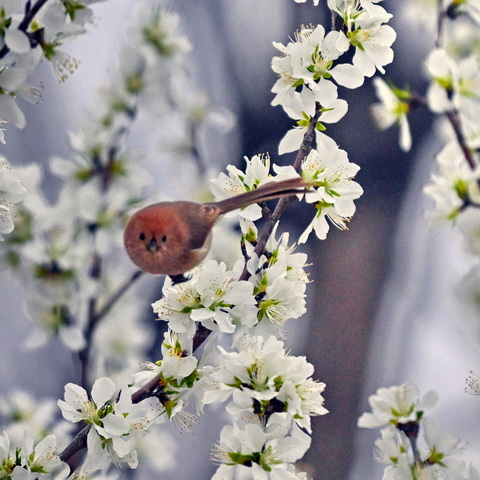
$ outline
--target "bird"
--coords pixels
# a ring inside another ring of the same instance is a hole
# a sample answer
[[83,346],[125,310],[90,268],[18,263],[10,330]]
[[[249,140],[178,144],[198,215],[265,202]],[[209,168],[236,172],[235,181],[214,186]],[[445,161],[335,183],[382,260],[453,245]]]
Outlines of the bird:
[[124,244],[129,257],[142,271],[152,274],[161,274],[170,276],[177,284],[185,280],[183,274],[200,264],[205,258],[210,250],[212,239],[212,228],[220,215],[253,204],[276,198],[293,196],[307,192],[312,183],[305,182],[301,176],[284,180],[270,182],[246,192],[217,202],[199,203],[184,201],[161,202],[146,207],[136,212],[127,223],[124,233]]

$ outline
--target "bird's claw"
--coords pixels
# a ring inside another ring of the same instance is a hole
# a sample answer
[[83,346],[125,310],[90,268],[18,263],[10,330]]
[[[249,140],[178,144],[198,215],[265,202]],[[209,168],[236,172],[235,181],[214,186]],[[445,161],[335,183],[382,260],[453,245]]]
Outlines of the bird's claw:
[[169,275],[170,278],[172,282],[172,285],[174,285],[186,282],[190,280],[192,278],[191,275],[186,276],[183,274],[179,274],[175,275]]

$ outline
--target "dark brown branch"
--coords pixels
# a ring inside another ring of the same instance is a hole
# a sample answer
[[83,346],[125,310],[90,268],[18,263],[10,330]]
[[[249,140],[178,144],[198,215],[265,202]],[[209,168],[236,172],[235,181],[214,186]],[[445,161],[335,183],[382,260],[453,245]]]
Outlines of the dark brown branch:
[[451,110],[451,111],[444,112],[451,125],[455,133],[456,138],[469,165],[473,171],[477,166],[472,150],[468,147],[466,139],[463,132],[460,119],[456,111]]
[[25,32],[35,16],[39,11],[47,2],[49,0],[38,0],[31,8],[26,14],[24,18],[20,24],[19,23],[18,29],[23,31]]
[[[90,361],[90,354],[93,334],[98,320],[96,312],[97,306],[97,298],[94,296],[88,300],[87,326],[84,333],[86,344],[85,348],[77,353],[81,364],[81,386],[88,390],[88,373]],[[92,263],[89,274],[90,278],[97,280],[100,278],[102,271],[102,257],[96,253],[95,253],[92,260]]]
[[[279,200],[275,209],[267,220],[263,229],[257,241],[254,251],[259,256],[263,253],[266,245],[271,235],[276,224],[289,204],[297,198],[295,197],[284,197]],[[317,123],[321,113],[321,108],[319,103],[317,103],[315,114],[311,119],[300,148],[298,152],[293,166],[297,171],[301,168],[301,164],[303,160],[310,152],[312,148],[312,144],[315,137],[315,131]],[[247,280],[249,275],[246,265],[239,279],[242,280]]]
[[91,426],[87,425],[79,432],[65,449],[60,453],[59,457],[61,461],[66,462],[71,458],[77,453],[87,447],[87,436]]

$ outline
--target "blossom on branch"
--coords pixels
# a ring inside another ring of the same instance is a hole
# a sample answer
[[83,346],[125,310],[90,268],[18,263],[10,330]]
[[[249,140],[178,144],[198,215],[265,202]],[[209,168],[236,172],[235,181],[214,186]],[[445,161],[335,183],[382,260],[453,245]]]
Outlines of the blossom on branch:
[[0,476],[5,479],[18,480],[54,479],[61,480],[67,478],[70,470],[69,466],[60,460],[57,451],[57,442],[54,435],[48,435],[36,444],[28,428],[24,430],[24,435],[20,443],[13,444],[5,433],[0,438]]
[[362,428],[378,428],[392,424],[396,426],[403,423],[418,422],[421,418],[426,410],[433,407],[438,400],[438,395],[435,391],[430,391],[421,397],[415,384],[408,383],[398,386],[394,386],[387,388],[379,388],[375,394],[369,397],[369,404],[372,409],[372,413],[363,413],[358,421],[358,426]]
[[314,192],[310,192],[305,195],[305,201],[314,205],[317,211],[313,220],[300,237],[299,243],[305,243],[313,230],[319,239],[325,239],[329,230],[329,224],[327,219],[334,225],[343,230],[347,228],[346,224],[354,214],[356,209],[354,201],[363,194],[363,190],[358,183],[352,180],[360,168],[357,164],[349,162],[347,154],[344,150],[337,148],[328,148],[321,144],[317,148],[312,150],[302,163],[302,175],[305,180],[315,184]]
[[236,325],[245,321],[255,304],[253,293],[253,285],[249,282],[235,280],[235,273],[227,270],[225,264],[210,260],[193,270],[192,280],[184,283],[173,285],[168,276],[162,290],[164,297],[151,305],[154,312],[158,314],[158,320],[169,321],[169,328],[176,333],[187,333],[191,339],[196,331],[196,322],[200,322],[205,327],[211,330],[216,330],[226,333],[234,333]]
[[398,124],[400,131],[400,137],[399,141],[401,149],[409,152],[412,142],[410,128],[407,117],[410,107],[408,100],[410,96],[408,92],[394,87],[388,84],[382,78],[374,77],[373,82],[377,96],[381,103],[376,103],[371,106],[371,111],[376,124],[381,130],[385,130],[389,128],[394,124]]
[[[243,171],[233,165],[229,165],[226,167],[228,174],[221,172],[217,178],[210,181],[212,193],[215,195],[215,202],[250,191],[263,185],[267,182],[272,180],[270,169],[270,159],[269,155],[254,155],[251,159],[244,157],[246,164],[245,171]],[[228,216],[239,215],[244,218],[254,221],[259,219],[262,215],[261,207],[257,204],[251,204],[239,210],[225,215]]]
[[87,440],[88,454],[84,466],[87,471],[93,471],[104,468],[111,462],[119,466],[137,467],[138,463],[137,453],[132,443],[136,436],[142,436],[146,434],[151,424],[159,418],[163,409],[159,401],[155,398],[150,398],[137,404],[132,404],[130,388],[125,387],[118,393],[117,388],[111,379],[105,377],[97,380],[93,385],[90,399],[85,389],[77,385],[70,383],[65,386],[65,401],[59,399],[58,404],[65,419],[75,423],[83,420],[91,427],[88,433]]
[[370,77],[374,75],[377,68],[381,73],[385,73],[383,67],[393,61],[393,51],[391,47],[396,38],[396,33],[392,27],[383,24],[389,21],[392,15],[386,12],[376,1],[366,0],[328,0],[328,7],[342,18],[348,39],[351,45],[355,47],[355,53],[353,59],[353,65],[360,69],[363,75]]
[[[427,218],[433,221],[446,221],[453,222],[463,215],[466,209],[470,204],[474,206],[480,204],[480,188],[478,182],[480,175],[480,165],[477,164],[473,170],[464,157],[464,153],[456,141],[450,141],[436,157],[438,168],[437,173],[432,173],[430,183],[424,187],[424,192],[434,200],[434,209],[427,212]],[[474,155],[475,160],[478,155]]]
[[216,385],[215,389],[208,391],[204,399],[206,403],[226,399],[232,396],[232,400],[226,410],[235,417],[240,418],[243,414],[250,413],[262,416],[267,420],[274,413],[287,413],[286,422],[291,419],[311,434],[310,416],[315,415],[323,415],[329,412],[323,406],[324,400],[321,394],[326,384],[312,380],[313,366],[304,358],[287,355],[283,342],[271,336],[266,340],[259,336],[242,338],[237,346],[238,352],[229,352],[220,346],[221,357],[219,367],[212,373],[211,377]]
[[226,426],[222,429],[219,442],[215,445],[211,453],[212,460],[220,465],[211,480],[229,480],[239,478],[246,478],[272,480],[279,478],[286,480],[295,480],[305,478],[303,474],[296,472],[293,463],[302,457],[310,445],[311,438],[294,425],[290,434],[286,427],[273,416],[265,427],[258,423],[247,423],[243,422]]

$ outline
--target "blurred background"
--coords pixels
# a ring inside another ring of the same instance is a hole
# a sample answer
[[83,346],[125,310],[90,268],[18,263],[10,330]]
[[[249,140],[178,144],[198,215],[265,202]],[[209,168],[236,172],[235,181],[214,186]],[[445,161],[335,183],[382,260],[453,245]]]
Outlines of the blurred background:
[[[415,111],[410,118],[415,146],[407,155],[398,149],[398,131],[378,132],[369,114],[369,105],[376,100],[370,80],[357,91],[339,90],[339,97],[348,100],[349,111],[344,119],[327,131],[361,168],[356,178],[364,190],[348,232],[332,229],[324,242],[312,238],[301,250],[309,254],[312,282],[309,286],[306,317],[288,324],[288,340],[294,354],[304,354],[315,367],[315,377],[327,384],[325,398],[330,414],[313,419],[313,445],[301,463],[315,480],[346,480],[381,479],[383,468],[373,460],[373,444],[378,432],[357,431],[356,418],[368,408],[367,399],[377,388],[414,381],[423,393],[435,388],[442,398],[431,414],[447,432],[456,434],[470,444],[463,458],[473,461],[480,451],[476,420],[480,412],[480,400],[463,392],[466,374],[479,365],[478,339],[466,336],[455,291],[459,279],[469,270],[470,261],[454,231],[427,228],[422,216],[428,205],[421,191],[433,167],[433,156],[443,146],[435,134],[434,118],[425,111]],[[220,171],[228,162],[242,166],[243,157],[269,152],[274,163],[291,164],[292,156],[277,157],[277,145],[292,123],[280,107],[270,107],[275,76],[269,65],[276,52],[271,42],[285,43],[302,24],[330,24],[329,14],[324,7],[295,3],[291,0],[195,0],[175,0],[173,7],[184,18],[184,30],[193,45],[191,60],[195,83],[207,93],[213,105],[231,110],[238,120],[235,130],[205,146],[204,156]],[[81,61],[80,69],[60,86],[45,63],[37,73],[44,86],[44,99],[38,106],[22,105],[28,124],[22,132],[10,128],[2,152],[14,165],[47,161],[52,155],[69,156],[68,132],[82,126],[85,106],[94,103],[95,91],[116,61],[116,54],[126,37],[132,5],[128,0],[111,0],[94,5],[98,27],[65,49]],[[12,388],[23,388],[40,397],[62,398],[64,383],[77,380],[78,373],[71,355],[58,341],[54,347],[25,352],[21,345],[29,330],[22,308],[22,291],[4,272],[0,276],[1,293],[0,382],[2,396]],[[394,63],[387,67],[387,76],[400,86],[409,85],[412,91],[425,92],[422,61],[433,45],[433,35],[403,15],[410,2],[383,2],[384,7],[395,15],[390,22],[397,32]],[[179,439],[179,458],[192,458],[190,465],[160,478],[171,479],[209,478],[213,471],[207,454],[219,431],[214,414],[201,418],[201,424]],[[130,132],[132,149],[158,148],[162,141],[150,138],[148,128]],[[300,231],[308,222],[301,209],[293,207],[285,215],[285,229]],[[57,180],[47,174],[44,187],[54,200]],[[153,173],[159,190],[172,180]]]

